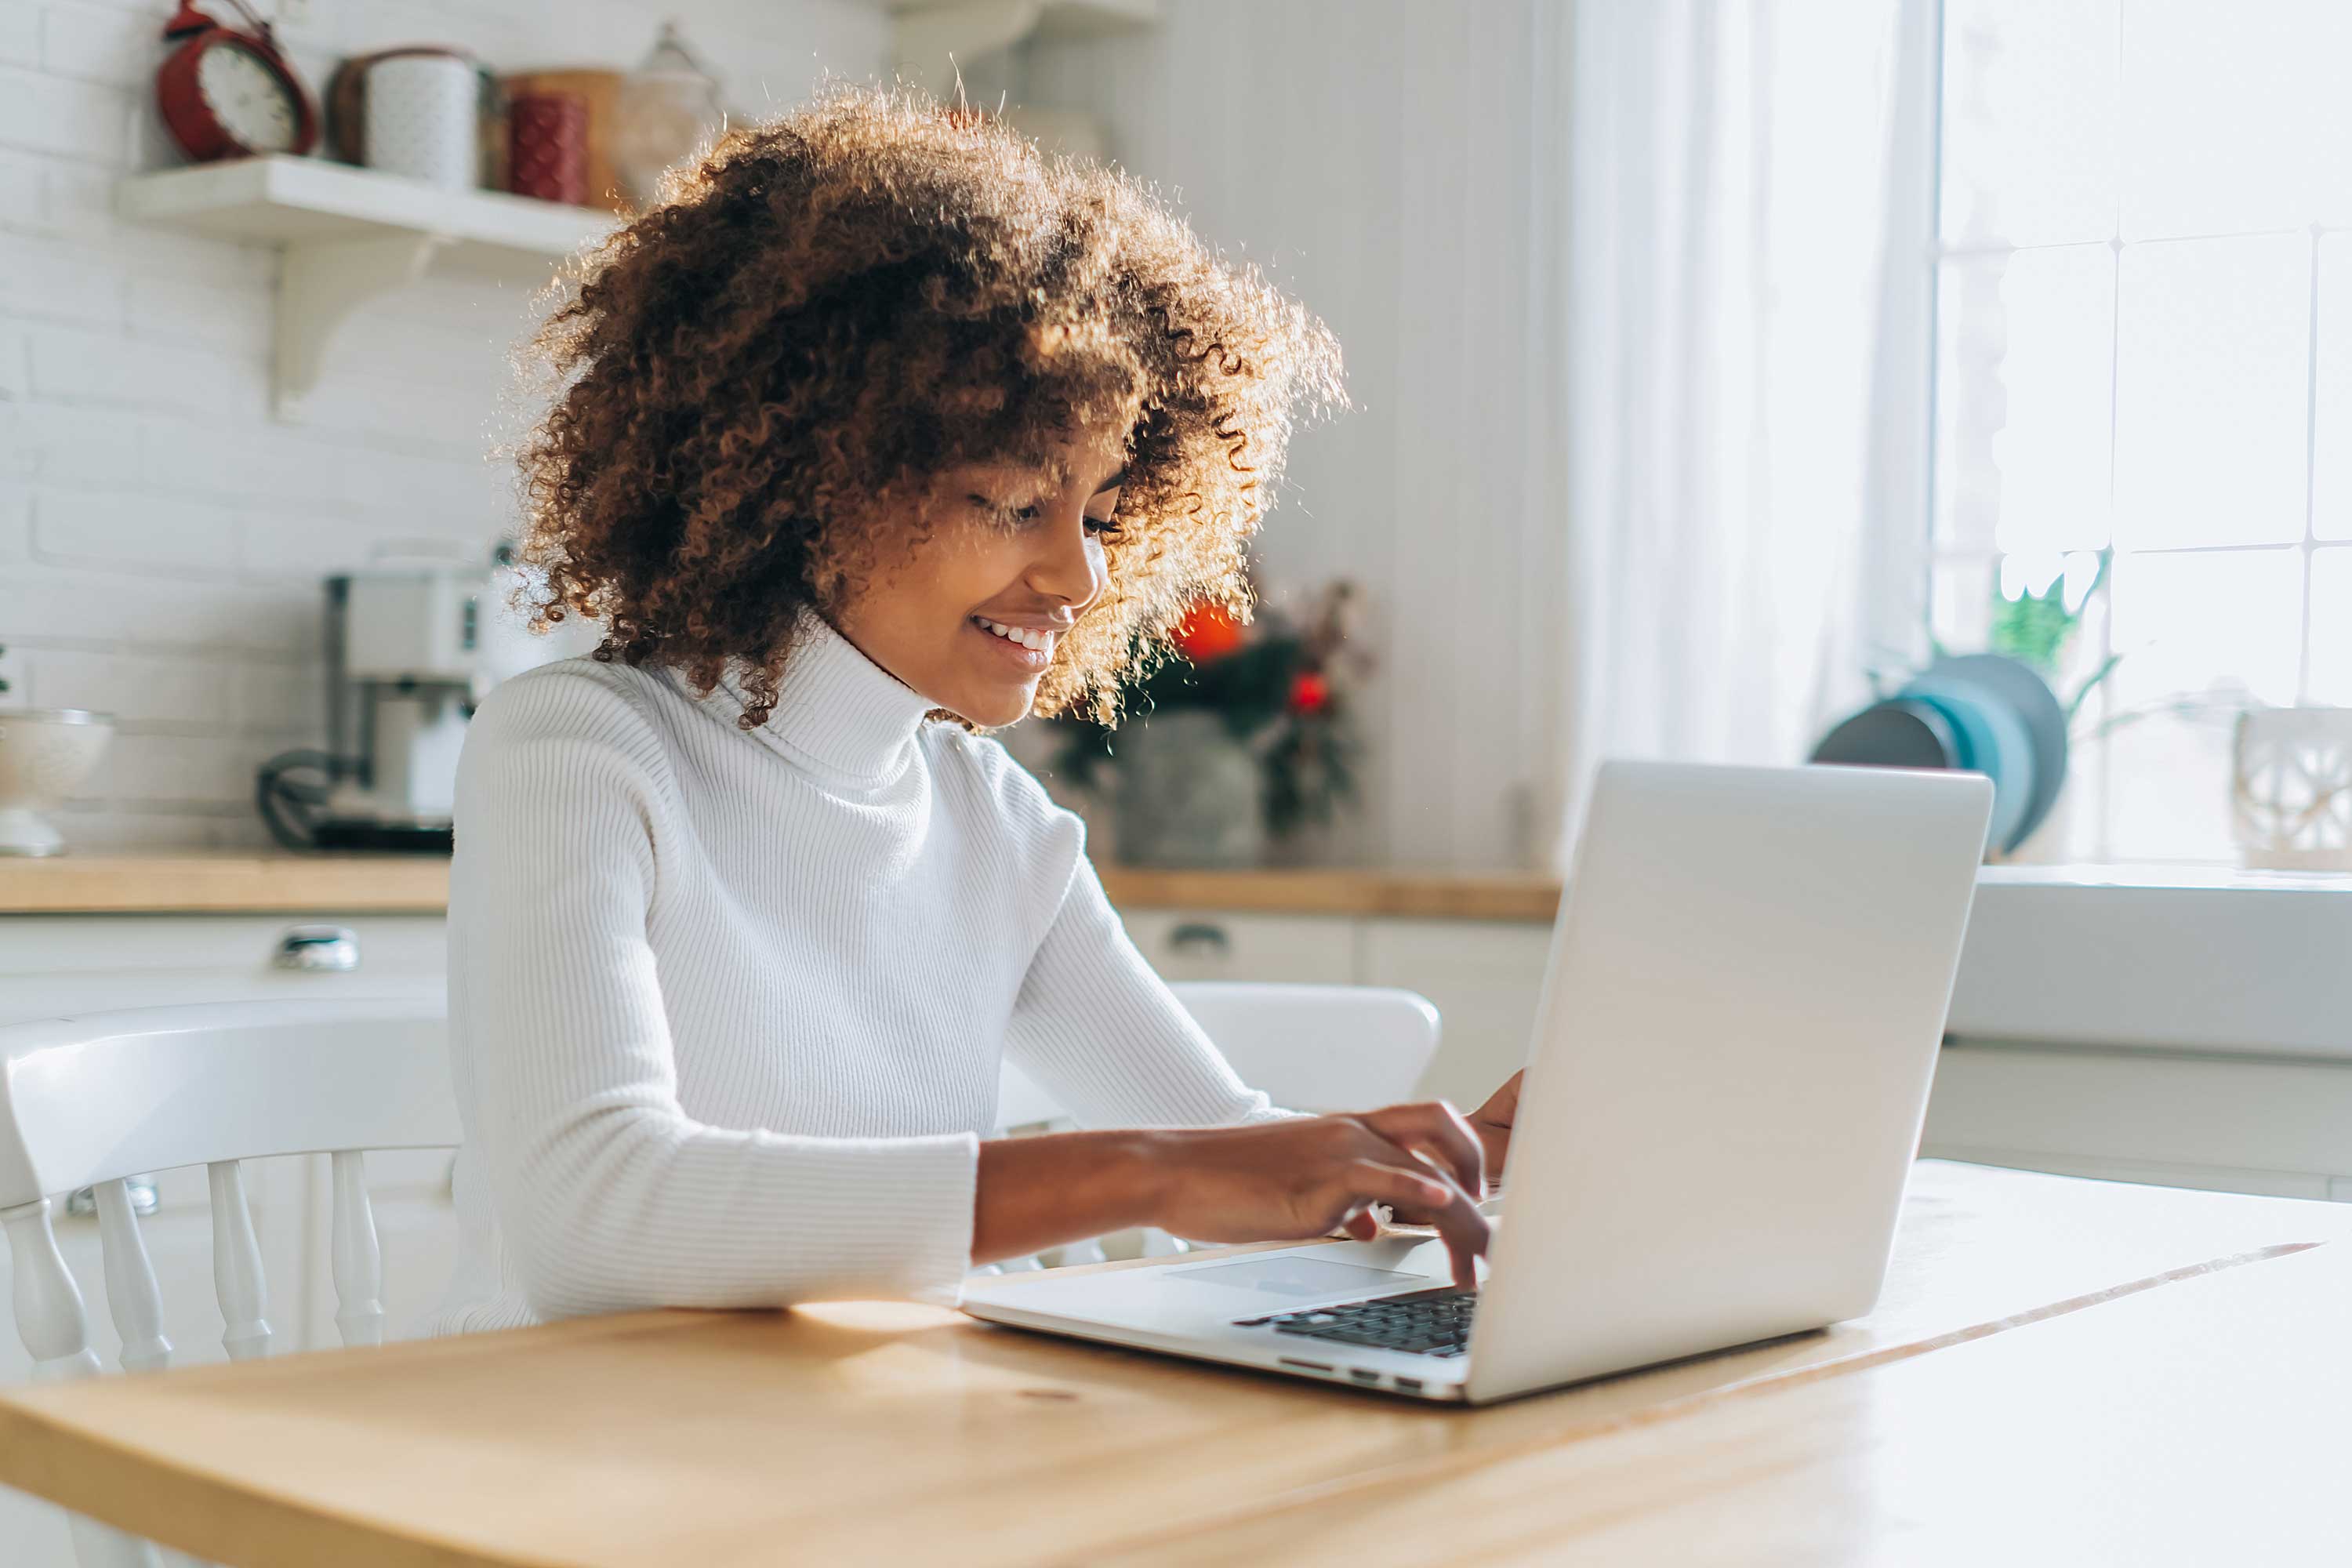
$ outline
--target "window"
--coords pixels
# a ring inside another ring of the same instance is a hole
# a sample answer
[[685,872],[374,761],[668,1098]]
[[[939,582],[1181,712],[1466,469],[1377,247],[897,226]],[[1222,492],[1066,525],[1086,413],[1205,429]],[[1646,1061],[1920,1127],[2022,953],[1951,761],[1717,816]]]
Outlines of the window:
[[2234,860],[2228,802],[2232,723],[2247,705],[2352,705],[2352,6],[2340,0],[1944,0],[1931,615],[1938,641],[1958,652],[1990,646],[2044,661],[2063,700],[2095,680],[2076,716],[2074,770],[2053,832],[2060,853],[2093,860]]

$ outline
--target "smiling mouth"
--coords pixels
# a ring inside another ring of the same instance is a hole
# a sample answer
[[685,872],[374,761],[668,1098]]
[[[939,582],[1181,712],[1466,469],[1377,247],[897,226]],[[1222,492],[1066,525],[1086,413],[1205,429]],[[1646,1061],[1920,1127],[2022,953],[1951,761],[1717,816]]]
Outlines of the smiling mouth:
[[1038,628],[1013,626],[974,615],[968,623],[987,636],[1025,669],[1041,670],[1049,663],[1058,638],[1057,633]]

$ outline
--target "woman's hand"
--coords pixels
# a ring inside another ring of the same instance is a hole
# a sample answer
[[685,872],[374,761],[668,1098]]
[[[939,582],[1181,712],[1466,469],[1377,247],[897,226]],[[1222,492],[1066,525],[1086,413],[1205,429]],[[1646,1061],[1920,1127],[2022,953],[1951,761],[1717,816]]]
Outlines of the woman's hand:
[[1448,1248],[1456,1284],[1475,1286],[1475,1259],[1486,1249],[1490,1226],[1475,1205],[1485,1195],[1483,1147],[1477,1132],[1450,1104],[1430,1101],[1354,1114],[1294,1119],[1234,1128],[1171,1131],[1149,1134],[1145,1157],[1159,1171],[1151,1223],[1186,1238],[1217,1242],[1314,1238],[1339,1226],[1361,1241],[1379,1231],[1370,1205],[1379,1203],[1408,1209],[1438,1229]]
[[[1515,1074],[1466,1119],[1466,1124],[1480,1143],[1484,1156],[1484,1169],[1490,1184],[1499,1186],[1513,1130],[1524,1070]],[[1397,1223],[1408,1225],[1436,1225],[1436,1216],[1419,1205],[1397,1205],[1393,1217]]]

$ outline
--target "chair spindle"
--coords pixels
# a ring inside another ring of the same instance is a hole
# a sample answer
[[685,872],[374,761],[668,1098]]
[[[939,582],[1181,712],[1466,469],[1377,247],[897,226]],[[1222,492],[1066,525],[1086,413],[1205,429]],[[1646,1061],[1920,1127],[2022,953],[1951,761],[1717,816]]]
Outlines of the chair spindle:
[[238,1161],[222,1161],[207,1165],[211,1203],[215,1289],[224,1322],[223,1346],[232,1360],[253,1359],[268,1355],[272,1331],[266,1319],[267,1289],[259,1246],[256,1237]]
[[335,1320],[345,1346],[381,1345],[383,1334],[383,1278],[380,1245],[365,1182],[364,1153],[347,1150],[331,1154],[333,1194],[331,1241],[332,1273],[339,1310]]
[[13,1293],[16,1320],[21,1340],[31,1356],[35,1381],[62,1381],[98,1374],[100,1360],[89,1345],[82,1296],[65,1264],[51,1225],[49,1201],[45,1198],[0,1213],[9,1242],[14,1273]]
[[127,1182],[120,1179],[100,1184],[95,1192],[110,1312],[121,1342],[120,1362],[125,1373],[158,1370],[169,1364],[173,1347],[163,1332],[163,1307],[152,1265],[140,1231]]

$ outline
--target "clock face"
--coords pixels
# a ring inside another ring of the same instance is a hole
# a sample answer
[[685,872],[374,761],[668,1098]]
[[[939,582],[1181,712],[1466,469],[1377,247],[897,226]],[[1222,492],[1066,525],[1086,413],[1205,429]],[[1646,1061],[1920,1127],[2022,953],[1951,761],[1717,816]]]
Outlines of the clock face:
[[227,134],[248,152],[262,153],[291,151],[299,135],[300,114],[294,90],[253,53],[229,39],[206,47],[197,61],[197,87],[204,104]]

